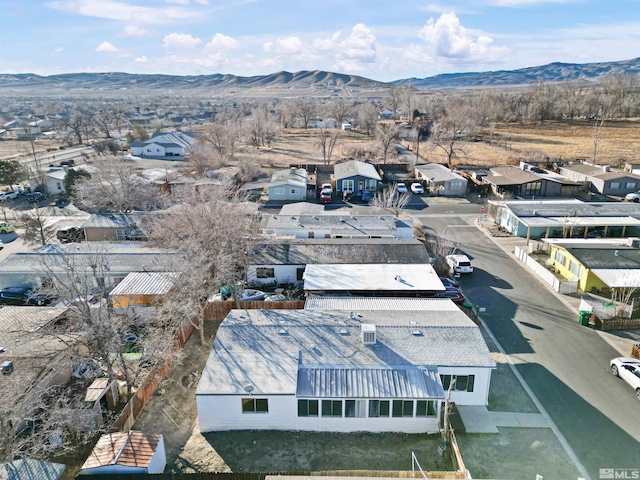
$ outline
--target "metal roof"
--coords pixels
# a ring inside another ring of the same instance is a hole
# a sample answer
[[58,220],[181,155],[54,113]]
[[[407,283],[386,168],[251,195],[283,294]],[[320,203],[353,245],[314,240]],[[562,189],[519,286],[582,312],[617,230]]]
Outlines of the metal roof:
[[131,228],[136,227],[138,222],[140,222],[140,216],[136,214],[127,214],[111,213],[109,214],[92,214],[81,226],[81,228]]
[[131,272],[110,292],[110,296],[127,295],[165,295],[172,289],[178,276],[176,272]]
[[272,175],[269,187],[273,187],[283,185],[292,185],[306,188],[307,184],[307,173],[306,169],[299,169],[292,168],[288,169],[276,170]]
[[640,288],[640,269],[617,269],[595,268],[590,271],[601,279],[605,284],[611,288]]
[[388,367],[330,366],[301,366],[298,370],[296,397],[326,398],[445,398],[445,396],[439,376],[436,368],[424,368],[408,366]]
[[162,434],[151,434],[138,431],[131,431],[127,432],[119,432],[106,434],[100,437],[94,448],[89,456],[82,466],[82,470],[90,469],[110,465],[117,465],[135,467],[147,467],[155,452],[162,438]]
[[[246,395],[250,385],[252,394],[295,394],[297,390],[298,370],[301,366],[344,367],[431,367],[450,366],[494,368],[495,364],[479,328],[463,312],[448,310],[420,311],[354,311],[304,310],[232,310],[218,328],[213,346],[196,391],[197,395]],[[376,325],[376,344],[364,345],[361,339],[362,324]]]
[[436,272],[430,264],[311,264],[306,267],[304,275],[304,290],[308,292],[321,291],[325,292],[350,291],[372,291],[433,292],[444,291],[445,289]]
[[324,205],[307,202],[296,202],[289,204],[283,205],[279,213],[281,215],[319,215],[325,213],[325,209]]
[[575,226],[579,227],[598,226],[602,227],[607,226],[640,226],[640,220],[632,217],[575,217],[571,216],[553,217],[535,216],[537,217],[526,217],[520,218],[521,222],[526,226],[535,227],[544,227],[548,226],[555,227],[560,227],[565,226],[570,227]]
[[350,160],[352,161],[345,162],[334,165],[334,175],[337,181],[338,180],[354,176],[362,176],[381,181],[381,178],[374,166],[368,163]]
[[0,333],[5,334],[13,332],[32,333],[58,320],[68,311],[67,307],[8,306],[7,306],[0,307]]
[[284,215],[262,214],[261,227],[263,231],[288,230],[328,230],[334,235],[339,234],[357,236],[379,235],[384,236],[397,236],[397,227],[410,228],[407,220],[403,221],[391,215],[327,215],[323,214],[313,215]]
[[543,178],[531,172],[525,171],[517,167],[511,166],[506,166],[504,167],[497,167],[490,169],[491,174],[483,177],[483,182],[498,185],[513,185],[529,183],[542,180]]
[[25,458],[11,461],[6,463],[0,464],[0,480],[57,480],[62,474],[67,466],[63,464],[43,461]]
[[387,297],[341,297],[321,296],[319,297],[307,297],[304,308],[307,310],[346,310],[350,311],[369,310],[406,311],[441,311],[460,312],[459,308],[449,299],[443,298]]
[[566,248],[567,251],[583,265],[587,268],[592,269],[636,269],[640,268],[640,249],[620,246],[619,247],[597,248]]
[[414,168],[435,182],[442,182],[452,180],[458,180],[466,182],[468,181],[463,177],[454,172],[445,166],[440,164],[428,164],[426,165],[419,165]]
[[398,239],[394,238],[376,239],[367,239],[295,239],[278,242],[257,245],[249,255],[248,260],[250,265],[296,265],[319,264],[356,263],[386,263],[390,264],[403,263],[428,263],[428,253],[423,244],[416,239]]
[[547,217],[627,217],[640,218],[640,203],[626,202],[591,202],[569,201],[557,201],[509,201],[496,203],[504,205],[511,210],[513,214],[521,218],[538,216]]

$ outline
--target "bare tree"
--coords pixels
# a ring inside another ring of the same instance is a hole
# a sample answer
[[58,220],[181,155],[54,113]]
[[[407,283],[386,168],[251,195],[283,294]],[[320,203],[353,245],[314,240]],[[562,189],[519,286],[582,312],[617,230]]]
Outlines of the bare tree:
[[456,98],[447,99],[445,111],[440,117],[436,119],[431,132],[430,140],[432,148],[442,151],[446,156],[446,160],[449,168],[453,167],[453,159],[460,154],[466,155],[463,147],[465,138],[473,133],[476,126],[476,117],[475,112],[471,107],[469,103],[462,99]]
[[232,193],[229,189],[221,188],[214,190],[191,192],[182,199],[182,203],[172,208],[173,215],[167,215],[150,225],[150,237],[153,243],[176,251],[181,254],[180,261],[175,267],[175,271],[181,273],[180,282],[176,282],[176,287],[162,305],[162,315],[174,319],[188,319],[198,331],[202,345],[206,345],[204,334],[204,313],[208,299],[223,286],[229,286],[236,296],[241,294],[247,266],[245,253],[249,251],[256,238],[259,218],[254,215],[245,213],[241,197]]
[[383,159],[383,163],[386,164],[387,156],[392,144],[395,142],[400,131],[400,127],[392,123],[386,122],[377,123],[376,130],[376,140],[380,151],[381,151]]
[[348,101],[344,98],[340,97],[331,101],[326,107],[326,111],[329,116],[335,119],[339,127],[348,119],[353,115],[353,107],[352,102]]
[[93,116],[93,121],[101,132],[104,134],[107,139],[111,138],[111,123],[113,119],[113,112],[110,108],[106,110],[103,110],[94,115]]
[[386,188],[377,191],[369,203],[372,206],[390,211],[392,213],[396,216],[399,216],[401,211],[407,206],[411,198],[411,192],[397,193],[397,183],[387,184]]
[[585,93],[587,92],[586,83],[582,80],[575,81],[573,80],[568,80],[559,86],[558,91],[558,95],[562,102],[564,109],[564,114],[569,117],[570,121],[574,120],[584,102]]
[[305,97],[295,100],[291,106],[294,117],[300,122],[305,130],[306,130],[311,119],[315,116],[317,111],[317,107],[316,100],[312,98]]
[[401,85],[392,85],[389,90],[385,99],[385,103],[391,111],[394,119],[396,118],[397,113],[398,109],[402,104]]
[[604,113],[599,117],[601,118],[595,117],[592,135],[593,159],[593,164],[597,165],[599,160],[600,148],[604,132],[604,124],[605,120]]
[[40,208],[36,205],[32,213],[25,213],[21,216],[21,220],[24,231],[22,235],[23,242],[28,245],[47,245],[55,236],[56,228],[53,226],[48,224],[48,218]]
[[375,131],[378,119],[379,114],[378,109],[373,103],[369,102],[365,102],[357,108],[356,116],[359,129],[365,131],[367,135],[371,135]]
[[400,105],[406,112],[408,117],[408,121],[413,121],[414,115],[414,111],[416,107],[417,103],[417,99],[416,90],[413,86],[413,82],[410,81],[409,83],[404,83],[399,86],[399,93]]
[[322,155],[324,165],[329,165],[330,163],[334,148],[340,137],[340,130],[332,128],[329,128],[325,126],[325,127],[316,128],[316,141]]
[[532,120],[538,120],[541,124],[546,120],[554,118],[556,111],[557,101],[556,86],[541,81],[537,81],[529,87],[527,93],[530,99],[529,108],[529,118]]

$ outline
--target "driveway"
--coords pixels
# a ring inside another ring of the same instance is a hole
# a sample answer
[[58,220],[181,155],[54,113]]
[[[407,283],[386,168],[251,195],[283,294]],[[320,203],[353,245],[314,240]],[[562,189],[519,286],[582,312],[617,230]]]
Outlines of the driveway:
[[[617,351],[599,337],[595,330],[578,325],[576,312],[570,310],[552,293],[517,262],[513,256],[507,254],[473,225],[473,221],[479,214],[468,213],[469,206],[450,205],[446,207],[439,206],[437,215],[419,213],[413,216],[429,229],[455,242],[472,260],[475,272],[461,279],[462,288],[471,302],[486,309],[483,318],[518,370],[562,433],[580,461],[592,478],[599,478],[599,468],[640,468],[640,406],[632,389],[611,374],[608,367],[610,359],[619,355]],[[430,206],[426,211],[430,213],[436,209]]]

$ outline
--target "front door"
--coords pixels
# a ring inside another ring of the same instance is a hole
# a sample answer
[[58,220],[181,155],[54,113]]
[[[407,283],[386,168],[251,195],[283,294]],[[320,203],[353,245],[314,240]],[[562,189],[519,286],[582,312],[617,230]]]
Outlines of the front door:
[[359,182],[358,180],[358,192],[362,192],[365,189],[364,184],[364,180],[360,180]]

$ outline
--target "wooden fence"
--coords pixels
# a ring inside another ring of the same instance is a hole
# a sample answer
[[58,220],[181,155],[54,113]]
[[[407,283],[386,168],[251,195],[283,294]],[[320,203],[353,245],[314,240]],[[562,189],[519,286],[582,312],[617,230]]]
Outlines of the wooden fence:
[[[155,393],[174,361],[166,361],[149,373],[138,389],[127,403],[113,423],[110,430],[113,432],[120,431],[129,431],[149,400]],[[187,341],[194,329],[192,322],[184,320],[175,335],[174,351],[179,351],[184,343]]]
[[640,318],[629,318],[615,317],[608,319],[602,319],[596,315],[594,315],[594,322],[595,327],[603,331],[619,330],[636,329],[640,329]]
[[[303,309],[305,304],[305,300],[291,300],[287,301],[270,302],[260,301],[243,301],[239,302],[240,309],[271,309],[275,310],[282,309],[291,309],[289,310]],[[205,321],[220,321],[224,319],[231,310],[237,308],[236,302],[234,300],[210,302],[205,309],[204,316]]]

